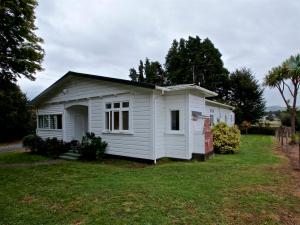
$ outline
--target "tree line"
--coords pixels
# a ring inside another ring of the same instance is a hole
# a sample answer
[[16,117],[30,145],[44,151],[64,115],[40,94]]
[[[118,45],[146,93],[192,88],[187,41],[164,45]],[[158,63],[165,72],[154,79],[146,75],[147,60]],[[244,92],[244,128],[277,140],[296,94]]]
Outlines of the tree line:
[[148,58],[140,61],[137,69],[131,67],[129,71],[129,76],[132,81],[150,83],[162,86],[176,85],[181,84],[189,84],[193,83],[215,92],[219,94],[215,99],[221,102],[230,104],[235,107],[236,123],[239,124],[244,120],[253,122],[260,118],[264,115],[265,106],[265,102],[263,98],[263,88],[255,78],[251,70],[247,68],[238,69],[230,73],[224,66],[220,52],[208,38],[202,40],[198,36],[194,37],[182,38],[179,41],[174,39],[166,56],[164,65],[157,61],[152,61]]

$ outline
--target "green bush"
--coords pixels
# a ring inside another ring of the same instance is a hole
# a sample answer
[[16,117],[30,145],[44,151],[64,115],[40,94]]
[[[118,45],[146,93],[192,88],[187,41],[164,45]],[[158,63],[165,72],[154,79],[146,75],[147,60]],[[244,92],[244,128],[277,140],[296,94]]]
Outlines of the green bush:
[[[275,132],[276,128],[272,127],[265,127],[253,126],[248,129],[248,134],[255,134],[270,135],[275,135]],[[242,131],[242,134],[246,133]]]
[[23,146],[26,148],[30,149],[30,150],[32,153],[41,154],[43,149],[43,146],[44,142],[42,138],[35,134],[31,134],[26,136],[23,138]]
[[229,127],[224,123],[219,123],[213,127],[213,142],[214,150],[216,153],[227,154],[231,153],[236,153],[239,151],[240,143],[240,133],[239,129],[235,126],[231,127]]
[[56,158],[57,157],[64,152],[65,152],[70,149],[70,144],[57,139],[58,138],[48,138],[44,140],[42,138],[35,134],[30,134],[32,135],[27,135],[23,140],[23,146],[30,149],[31,152],[35,154],[43,155]]
[[96,137],[94,133],[86,133],[86,137],[85,135],[82,139],[81,145],[79,149],[80,155],[81,153],[81,158],[87,160],[98,160],[103,158],[107,145],[107,143],[103,141],[102,141],[101,137]]

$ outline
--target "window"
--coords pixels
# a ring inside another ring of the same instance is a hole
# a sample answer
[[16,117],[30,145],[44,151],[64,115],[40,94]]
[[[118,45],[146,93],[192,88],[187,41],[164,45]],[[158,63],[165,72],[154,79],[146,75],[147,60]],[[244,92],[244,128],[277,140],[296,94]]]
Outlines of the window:
[[128,131],[130,127],[129,126],[129,105],[130,107],[129,101],[122,101],[124,102],[120,102],[106,103],[105,106],[106,111],[105,112],[105,130],[110,131]]
[[225,115],[225,122],[227,125],[227,115]]
[[210,115],[210,126],[213,126],[214,124],[214,115]]
[[41,129],[62,129],[62,115],[60,114],[55,114],[53,115],[38,115],[38,128]]
[[171,130],[178,130],[180,129],[179,124],[180,123],[179,118],[179,110],[172,110],[171,113]]
[[210,109],[210,112],[213,113],[214,113],[214,109]]

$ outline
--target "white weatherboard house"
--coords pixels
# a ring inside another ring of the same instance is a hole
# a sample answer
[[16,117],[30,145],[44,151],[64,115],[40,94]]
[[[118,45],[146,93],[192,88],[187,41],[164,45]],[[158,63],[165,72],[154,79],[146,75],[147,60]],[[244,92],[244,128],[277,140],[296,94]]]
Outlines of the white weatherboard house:
[[192,84],[163,87],[151,84],[134,82],[125,80],[73,72],[69,72],[31,101],[36,108],[37,118],[37,134],[43,138],[54,137],[65,141],[80,140],[86,132],[94,132],[97,136],[101,136],[108,144],[106,152],[107,154],[151,160],[155,162],[160,158],[166,157],[182,159],[190,159],[196,155],[204,156],[209,153],[205,149],[205,139],[204,124],[205,119],[210,118],[212,124],[222,121],[230,125],[234,125],[234,118],[233,107],[206,99],[217,95],[216,93]]

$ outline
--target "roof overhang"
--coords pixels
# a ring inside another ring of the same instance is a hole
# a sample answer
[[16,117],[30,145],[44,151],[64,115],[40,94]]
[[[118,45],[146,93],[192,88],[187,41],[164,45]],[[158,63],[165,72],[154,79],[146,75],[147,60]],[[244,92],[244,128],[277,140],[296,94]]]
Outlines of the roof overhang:
[[227,109],[234,110],[235,108],[235,107],[222,103],[206,99],[205,98],[205,102],[209,104],[209,105],[216,106],[220,106],[224,108],[229,108]]
[[156,86],[156,89],[159,90],[166,92],[172,92],[186,90],[192,90],[196,91],[200,93],[205,97],[216,97],[218,95],[217,93],[204,88],[194,84],[181,84],[183,85],[166,86],[167,87]]
[[154,84],[144,83],[121,79],[108,77],[95,75],[87,74],[70,71],[67,73],[55,82],[49,87],[42,92],[32,100],[30,102],[31,105],[38,105],[43,99],[47,98],[47,95],[61,86],[73,77],[78,77],[99,80],[111,82],[139,87],[151,89],[155,89],[156,87]]

